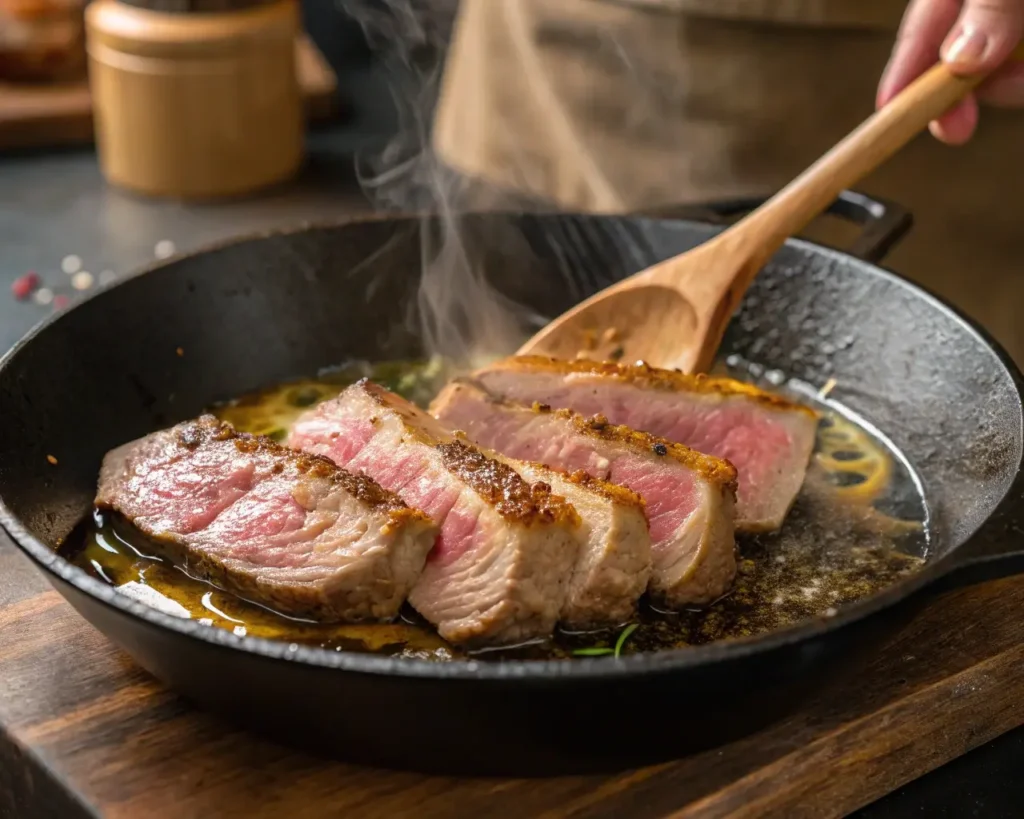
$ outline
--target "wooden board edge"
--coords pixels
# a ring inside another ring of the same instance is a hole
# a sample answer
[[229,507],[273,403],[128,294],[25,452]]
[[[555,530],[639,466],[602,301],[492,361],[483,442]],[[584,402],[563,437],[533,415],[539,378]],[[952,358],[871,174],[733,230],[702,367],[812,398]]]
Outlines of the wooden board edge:
[[0,729],[0,816],[9,817],[50,816],[65,819],[101,819],[101,814],[78,794],[72,792],[36,753],[22,745],[5,730]]
[[[667,815],[673,819],[791,819],[795,815],[802,817],[844,817],[1024,723],[1024,701],[1005,680],[1024,676],[1024,646],[1017,646],[920,690],[875,712],[843,725],[715,793]],[[955,714],[972,711],[972,719],[957,719]],[[837,775],[836,762],[842,767],[842,776]]]

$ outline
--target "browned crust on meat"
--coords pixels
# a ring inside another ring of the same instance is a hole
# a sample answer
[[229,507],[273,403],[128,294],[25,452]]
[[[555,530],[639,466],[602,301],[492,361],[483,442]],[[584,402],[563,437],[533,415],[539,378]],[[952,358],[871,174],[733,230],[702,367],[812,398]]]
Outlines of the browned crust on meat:
[[580,525],[580,519],[574,507],[558,496],[553,494],[550,486],[544,483],[530,484],[506,464],[488,457],[475,447],[458,439],[435,445],[447,470],[467,484],[507,520],[528,525],[535,523],[563,523],[574,527]]
[[733,379],[712,377],[702,374],[688,375],[678,371],[655,368],[645,364],[620,364],[612,362],[597,362],[584,359],[574,360],[557,359],[541,356],[514,356],[495,363],[478,372],[498,370],[513,371],[543,371],[558,374],[586,374],[611,378],[645,388],[663,391],[742,396],[776,410],[800,411],[817,417],[817,413],[809,407],[789,400],[778,395]]
[[612,483],[593,476],[582,470],[568,473],[553,469],[565,479],[577,485],[590,490],[616,503],[632,506],[642,511],[646,510],[646,503],[640,495],[624,486]]
[[534,403],[532,410],[539,413],[552,413],[558,417],[570,420],[579,432],[605,440],[623,443],[635,449],[644,449],[658,456],[671,458],[699,474],[711,483],[735,492],[737,487],[737,471],[729,461],[714,456],[706,455],[682,445],[627,426],[610,424],[604,416],[585,418],[568,409],[554,410],[547,406]]
[[[543,463],[513,459],[484,448],[476,447],[489,457],[500,461],[515,469],[517,464],[527,465],[542,472],[551,473],[561,478],[600,495],[606,499],[621,504],[633,506],[643,512],[646,508],[646,504],[642,497],[627,487],[599,479],[582,470],[570,473]],[[470,446],[474,446],[464,431],[454,431],[453,435],[459,440],[467,442]]]
[[[451,435],[439,436],[429,435],[419,428],[418,421],[422,422],[424,416],[431,421],[437,421],[433,417],[405,398],[366,378],[363,378],[347,389],[355,387],[360,389],[375,403],[383,409],[395,413],[406,423],[407,432],[420,442],[433,446],[452,440]],[[371,419],[371,423],[377,424],[378,418]]]
[[439,440],[423,434],[414,427],[418,419],[437,423],[435,419],[402,397],[367,379],[363,379],[355,384],[383,409],[397,414],[412,427],[409,432],[416,434],[419,440],[432,446],[441,454],[443,464],[448,471],[466,483],[506,520],[527,525],[535,523],[563,523],[577,527],[581,521],[573,506],[552,493],[550,487],[545,484],[530,485],[510,467],[487,456],[473,445],[449,435]]
[[545,404],[535,403],[531,406],[504,399],[491,393],[481,384],[471,379],[459,378],[454,380],[440,393],[432,406],[439,407],[447,400],[447,392],[462,389],[470,389],[479,392],[484,399],[498,406],[506,406],[541,414],[549,414],[570,421],[578,432],[605,440],[624,444],[633,449],[644,449],[657,456],[671,458],[699,474],[709,482],[735,493],[737,486],[737,472],[734,466],[727,460],[702,453],[680,444],[622,425],[612,425],[602,415],[587,419],[571,410],[561,409],[556,410]]
[[368,476],[355,474],[342,469],[327,458],[287,448],[268,437],[238,432],[233,426],[210,415],[205,415],[193,421],[181,424],[173,429],[178,445],[193,450],[206,443],[232,441],[239,452],[247,454],[265,454],[280,460],[281,464],[291,464],[299,474],[330,481],[366,505],[388,512],[391,524],[398,525],[420,520],[429,521],[429,517],[421,511],[410,507],[396,494],[387,490]]

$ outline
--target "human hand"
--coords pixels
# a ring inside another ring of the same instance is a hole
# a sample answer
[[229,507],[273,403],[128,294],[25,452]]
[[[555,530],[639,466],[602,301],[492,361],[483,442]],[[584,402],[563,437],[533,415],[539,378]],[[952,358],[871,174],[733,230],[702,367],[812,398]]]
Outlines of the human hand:
[[875,105],[881,107],[941,58],[958,75],[969,75],[989,71],[993,72],[978,89],[948,113],[930,124],[930,130],[935,137],[949,144],[962,144],[970,139],[977,125],[979,115],[978,100],[1001,107],[1024,107],[1024,62],[1007,61],[1024,36],[1024,0],[912,0],[903,19],[892,56],[880,82]]

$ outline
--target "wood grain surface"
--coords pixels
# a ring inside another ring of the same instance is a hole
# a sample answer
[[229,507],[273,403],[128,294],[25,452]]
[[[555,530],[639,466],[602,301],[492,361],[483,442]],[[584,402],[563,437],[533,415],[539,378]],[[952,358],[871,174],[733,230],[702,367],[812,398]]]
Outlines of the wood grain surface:
[[154,681],[75,614],[34,568],[0,534],[0,816],[32,819],[36,816],[195,819],[215,817],[406,817],[616,817],[698,819],[717,817],[840,817],[1024,722],[1024,578],[996,582],[943,596],[900,632],[858,673],[834,686],[789,720],[730,746],[681,761],[610,776],[583,776],[533,780],[457,779],[361,768],[318,759],[267,742],[196,710]]
[[[0,150],[16,148],[44,147],[88,143],[93,141],[92,105],[88,82],[84,80],[53,85],[0,82]],[[322,55],[307,37],[298,39],[296,52],[297,68],[309,120],[324,120],[337,109],[337,79]]]

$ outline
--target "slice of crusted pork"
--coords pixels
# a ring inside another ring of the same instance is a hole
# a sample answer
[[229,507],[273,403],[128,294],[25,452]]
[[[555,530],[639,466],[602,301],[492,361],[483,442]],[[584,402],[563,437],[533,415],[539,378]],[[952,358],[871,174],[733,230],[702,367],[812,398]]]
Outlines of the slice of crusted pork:
[[569,408],[585,416],[601,414],[612,423],[632,427],[730,461],[738,473],[737,529],[748,532],[770,531],[780,528],[800,489],[815,442],[818,417],[813,410],[752,386],[730,379],[687,375],[640,365],[569,361],[525,355],[500,361],[476,373],[476,378],[492,393],[525,403],[539,402],[558,408]]
[[504,461],[529,482],[546,484],[558,495],[570,502],[580,515],[581,523],[577,535],[579,546],[566,600],[560,615],[561,625],[570,630],[590,630],[621,625],[634,617],[639,599],[647,588],[651,572],[651,541],[642,498],[631,490],[596,478],[580,470],[568,473],[539,464],[517,460],[487,450],[491,456]]
[[432,412],[452,429],[462,430],[472,441],[511,457],[569,471],[581,470],[595,477],[631,489],[643,498],[649,523],[653,566],[648,588],[656,602],[672,607],[711,602],[730,588],[736,569],[733,520],[736,472],[729,463],[645,433],[610,424],[602,417],[587,419],[568,410],[554,410],[538,404],[530,406],[499,399],[471,380],[459,380],[448,385],[431,405]]
[[394,393],[364,379],[300,417],[292,427],[288,445],[323,456],[353,472],[368,475],[412,505],[424,510],[440,528],[438,539],[408,600],[450,642],[474,646],[507,645],[550,636],[566,599],[577,552],[577,530],[582,523],[574,507],[542,484],[531,485],[508,465],[488,457],[472,445],[451,435],[438,421]]
[[369,478],[348,473],[326,459],[289,450],[271,440],[238,433],[229,425],[205,416],[124,445],[108,453],[103,462],[96,500],[97,507],[115,512],[147,536],[152,547],[196,577],[288,615],[328,622],[388,620],[395,616],[421,572],[438,531],[429,518]]

